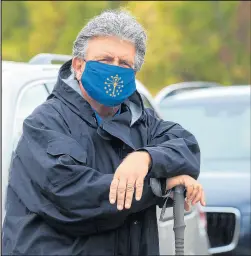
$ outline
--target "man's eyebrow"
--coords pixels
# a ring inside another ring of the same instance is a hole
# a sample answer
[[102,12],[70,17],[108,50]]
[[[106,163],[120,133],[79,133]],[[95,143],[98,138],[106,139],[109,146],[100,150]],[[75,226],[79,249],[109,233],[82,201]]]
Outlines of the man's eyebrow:
[[108,53],[104,53],[96,56],[94,56],[94,59],[97,59],[107,57],[112,57],[112,58],[114,57],[110,54]]
[[[95,59],[100,59],[105,57],[114,58],[114,57],[111,53],[107,52],[103,52],[105,53],[102,53],[93,57]],[[134,64],[134,63],[126,58],[126,55],[122,56],[120,56],[119,59],[120,61],[124,61],[131,65],[132,67]]]
[[127,62],[132,65],[134,64],[134,63],[126,58],[127,55],[123,55],[125,56],[120,56],[120,60],[126,61]]

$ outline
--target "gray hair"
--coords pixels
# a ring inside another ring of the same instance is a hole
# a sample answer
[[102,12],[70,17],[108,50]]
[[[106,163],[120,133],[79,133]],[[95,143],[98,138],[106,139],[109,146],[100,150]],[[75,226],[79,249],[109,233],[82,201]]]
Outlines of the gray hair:
[[94,37],[101,36],[116,36],[124,40],[132,42],[135,46],[136,51],[135,62],[135,71],[139,71],[144,61],[145,54],[146,50],[146,41],[147,37],[143,27],[137,22],[137,20],[126,11],[116,10],[108,10],[95,17],[89,21],[85,27],[81,30],[76,39],[73,45],[73,57],[84,58],[87,48],[88,40]]

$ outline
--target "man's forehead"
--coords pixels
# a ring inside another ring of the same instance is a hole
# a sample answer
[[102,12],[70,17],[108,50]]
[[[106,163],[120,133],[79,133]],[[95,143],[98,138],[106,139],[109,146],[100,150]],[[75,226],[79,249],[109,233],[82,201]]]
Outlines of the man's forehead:
[[109,55],[112,57],[116,56],[122,58],[134,58],[135,54],[135,47],[133,43],[114,37],[97,37],[99,38],[94,38],[89,41],[88,44],[87,51],[87,55],[91,55],[97,57],[101,56],[100,57]]

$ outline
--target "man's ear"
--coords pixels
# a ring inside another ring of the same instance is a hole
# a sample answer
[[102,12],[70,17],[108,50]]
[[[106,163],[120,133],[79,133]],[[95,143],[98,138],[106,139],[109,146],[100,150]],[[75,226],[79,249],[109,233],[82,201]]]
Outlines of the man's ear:
[[74,72],[75,70],[75,75],[78,81],[80,80],[85,67],[85,62],[81,59],[77,57],[74,57],[72,60],[72,65]]

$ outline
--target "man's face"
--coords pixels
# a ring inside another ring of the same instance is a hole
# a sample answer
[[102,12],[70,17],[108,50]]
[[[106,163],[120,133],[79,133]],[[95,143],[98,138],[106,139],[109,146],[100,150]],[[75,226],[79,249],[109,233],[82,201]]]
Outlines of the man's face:
[[[86,61],[95,60],[93,61],[98,61],[102,63],[119,66],[126,68],[134,68],[135,62],[135,56],[136,52],[134,44],[130,42],[122,40],[116,37],[113,37],[97,37],[89,40],[86,54]],[[74,70],[75,70],[77,79],[80,80],[85,67],[85,62],[75,57],[72,62]]]

